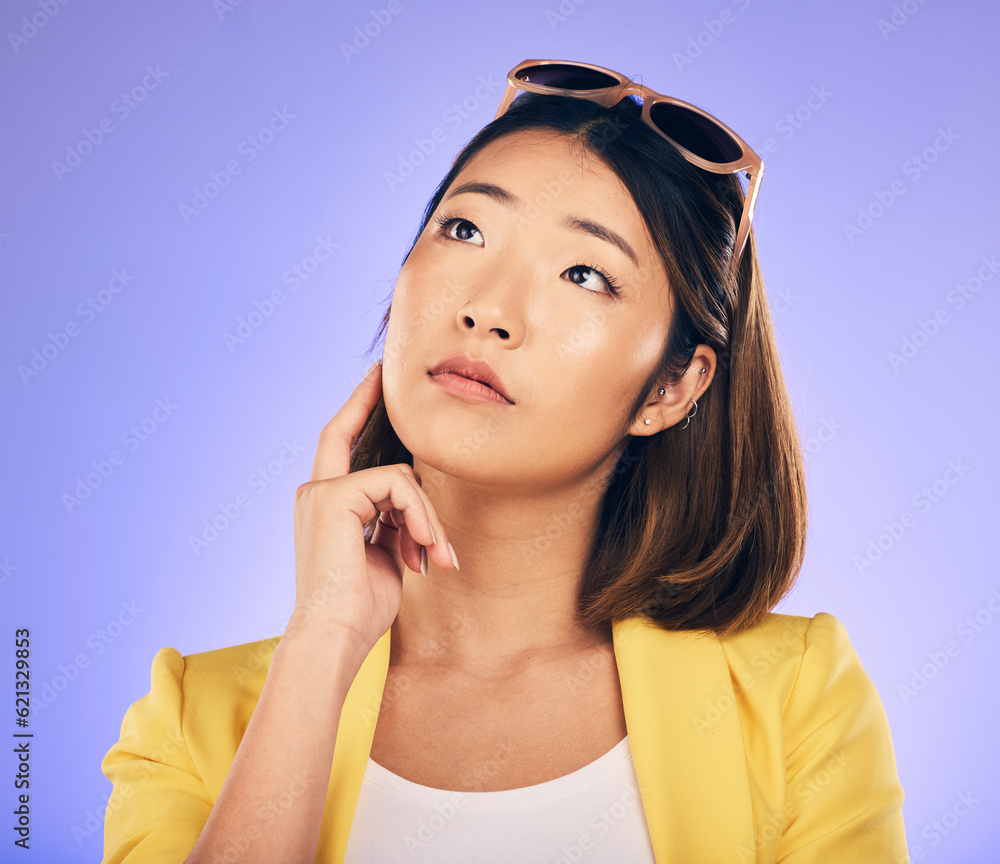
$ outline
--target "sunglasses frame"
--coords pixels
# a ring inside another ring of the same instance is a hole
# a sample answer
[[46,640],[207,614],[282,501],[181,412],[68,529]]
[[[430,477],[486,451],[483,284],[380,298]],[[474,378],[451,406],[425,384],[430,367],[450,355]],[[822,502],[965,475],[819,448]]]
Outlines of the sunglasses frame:
[[[764,168],[763,160],[748,144],[727,125],[703,109],[682,100],[658,92],[636,82],[624,75],[601,66],[577,61],[555,60],[525,60],[513,68],[507,75],[507,86],[494,120],[503,115],[508,110],[519,90],[549,95],[559,95],[585,99],[610,108],[629,95],[638,95],[642,100],[642,119],[677,148],[687,161],[705,170],[720,174],[747,173],[749,181],[742,214],[736,237],[735,253],[732,260],[731,275],[735,278],[747,241]],[[742,150],[740,157],[732,162],[720,163],[707,160],[690,151],[661,130],[651,119],[650,111],[654,104],[677,105],[706,119],[725,132]],[[619,84],[596,90],[575,90],[532,83],[517,79],[517,74],[528,67],[558,65],[592,70],[614,78]]]

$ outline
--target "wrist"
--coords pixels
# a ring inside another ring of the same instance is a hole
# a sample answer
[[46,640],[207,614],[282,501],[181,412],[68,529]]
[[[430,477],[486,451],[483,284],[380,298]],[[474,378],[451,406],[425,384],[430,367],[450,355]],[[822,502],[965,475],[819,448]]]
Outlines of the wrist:
[[275,650],[276,656],[280,650],[282,657],[295,666],[303,664],[314,672],[320,671],[324,678],[330,678],[338,684],[345,695],[370,650],[357,632],[344,627],[322,628],[315,626],[306,626],[292,619],[282,635]]

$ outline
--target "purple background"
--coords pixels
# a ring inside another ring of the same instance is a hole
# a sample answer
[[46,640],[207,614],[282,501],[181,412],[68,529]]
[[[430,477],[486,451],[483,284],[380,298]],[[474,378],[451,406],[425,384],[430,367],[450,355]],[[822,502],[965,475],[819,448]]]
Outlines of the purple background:
[[[457,151],[496,112],[506,71],[525,58],[577,59],[609,66],[713,112],[742,134],[767,162],[755,227],[787,380],[808,455],[811,522],[805,566],[794,594],[776,610],[805,616],[826,610],[843,621],[888,711],[905,798],[904,812],[913,860],[964,862],[994,861],[1000,747],[996,746],[1000,580],[994,560],[997,362],[981,346],[995,343],[1000,245],[996,170],[982,170],[997,148],[998,8],[988,2],[634,2],[383,3],[173,2],[67,2],[51,18],[39,1],[11,0],[0,14],[2,316],[0,320],[4,508],[0,541],[3,666],[13,681],[13,630],[31,628],[33,687],[33,861],[95,861],[102,856],[100,817],[111,787],[98,768],[129,705],[148,690],[151,660],[163,645],[189,654],[281,633],[294,602],[293,492],[308,479],[319,430],[340,407],[367,366],[364,355],[423,207]],[[242,493],[253,503],[197,555],[188,539]],[[223,336],[280,287],[288,299],[230,351]],[[68,508],[65,497],[116,449],[123,457],[87,498]],[[239,168],[217,196],[196,203],[196,193],[232,161]],[[277,112],[286,118],[255,155],[247,148]],[[296,291],[282,278],[295,265],[313,271]],[[343,48],[366,25],[374,36],[347,57]],[[310,260],[319,238],[337,245],[323,262]],[[968,815],[954,815],[960,793],[980,800]],[[64,348],[50,341],[71,321],[77,326]],[[7,725],[13,733],[13,687],[7,685]],[[35,350],[48,365],[26,377]],[[121,440],[146,420],[145,440]],[[15,800],[7,777],[2,809]],[[423,159],[416,138],[434,145]]]

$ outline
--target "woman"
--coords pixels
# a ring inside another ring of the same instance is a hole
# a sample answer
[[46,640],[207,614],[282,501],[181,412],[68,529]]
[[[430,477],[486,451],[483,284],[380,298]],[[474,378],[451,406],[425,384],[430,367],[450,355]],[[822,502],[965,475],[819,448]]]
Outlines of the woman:
[[132,705],[101,767],[116,787],[106,815],[105,861],[322,861],[755,862],[906,861],[902,798],[885,711],[839,620],[826,613],[809,618],[769,612],[791,587],[802,563],[806,520],[802,457],[782,378],[749,223],[763,166],[742,140],[711,116],[589,64],[529,60],[512,70],[498,116],[465,147],[431,199],[383,320],[384,362],[376,363],[320,436],[311,478],[295,496],[296,605],[283,637],[187,656],[165,647],[154,658],[151,692]]

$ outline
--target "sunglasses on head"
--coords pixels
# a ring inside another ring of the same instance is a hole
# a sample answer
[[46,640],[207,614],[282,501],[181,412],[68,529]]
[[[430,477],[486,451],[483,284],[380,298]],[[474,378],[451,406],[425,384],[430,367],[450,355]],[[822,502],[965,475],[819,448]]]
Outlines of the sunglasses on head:
[[494,119],[498,118],[508,110],[519,90],[586,99],[610,108],[629,95],[638,95],[642,100],[642,119],[674,145],[685,159],[700,168],[717,174],[736,174],[744,194],[744,206],[736,238],[732,269],[734,275],[745,249],[764,166],[759,156],[729,127],[702,109],[681,100],[662,94],[635,82],[622,74],[596,65],[572,61],[550,60],[526,60],[514,67],[507,76],[507,88]]

